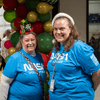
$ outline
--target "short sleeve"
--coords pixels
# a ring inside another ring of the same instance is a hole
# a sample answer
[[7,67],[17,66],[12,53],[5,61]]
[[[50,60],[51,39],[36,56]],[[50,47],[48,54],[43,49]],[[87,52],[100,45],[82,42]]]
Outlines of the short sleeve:
[[76,57],[79,64],[85,72],[85,73],[90,74],[97,71],[98,69],[99,71],[100,66],[99,62],[95,56],[94,53],[94,49],[92,47],[81,41],[82,42],[76,42],[74,46],[75,52]]
[[8,60],[3,71],[3,75],[4,75],[10,78],[14,78],[16,76],[17,72],[17,62],[15,58],[11,56],[8,58]]

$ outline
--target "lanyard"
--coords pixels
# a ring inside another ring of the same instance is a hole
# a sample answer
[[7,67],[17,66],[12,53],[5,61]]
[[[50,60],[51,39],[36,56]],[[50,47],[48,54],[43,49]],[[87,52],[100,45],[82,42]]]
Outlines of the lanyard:
[[[63,54],[64,50],[62,52],[58,57],[56,56],[54,64],[55,65],[51,64],[54,66],[52,77],[52,79],[54,79],[55,71],[56,64],[57,62],[61,56]],[[57,56],[57,53],[56,54]]]
[[28,58],[20,51],[19,51],[24,57],[34,70],[36,73],[39,79],[43,92],[43,97],[44,99],[42,100],[47,100],[46,94],[44,88],[42,81],[41,75],[40,75],[38,71],[29,58]]

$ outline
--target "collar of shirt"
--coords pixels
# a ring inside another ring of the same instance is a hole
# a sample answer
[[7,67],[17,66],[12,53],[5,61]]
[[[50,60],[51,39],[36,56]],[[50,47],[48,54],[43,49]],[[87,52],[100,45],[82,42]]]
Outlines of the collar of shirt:
[[27,55],[28,53],[30,56],[35,57],[36,56],[36,52],[34,51],[31,53],[29,53],[27,52],[22,48],[22,52],[24,50],[24,53],[25,51]]

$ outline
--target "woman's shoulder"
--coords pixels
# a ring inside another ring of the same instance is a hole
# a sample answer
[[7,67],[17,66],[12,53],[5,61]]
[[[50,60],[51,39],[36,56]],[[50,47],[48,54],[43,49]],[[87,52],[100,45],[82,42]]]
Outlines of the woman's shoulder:
[[40,52],[36,52],[37,57],[42,57],[41,53]]
[[90,47],[88,44],[80,40],[79,40],[75,41],[75,42],[73,46],[76,47]]
[[81,40],[75,40],[74,45],[80,45],[87,44]]
[[93,48],[86,43],[80,40],[77,41],[76,40],[73,46],[74,49],[79,51],[80,49],[81,53],[83,51],[87,51],[91,50],[94,51]]
[[19,59],[21,57],[21,53],[20,52],[16,52],[10,56],[10,58]]

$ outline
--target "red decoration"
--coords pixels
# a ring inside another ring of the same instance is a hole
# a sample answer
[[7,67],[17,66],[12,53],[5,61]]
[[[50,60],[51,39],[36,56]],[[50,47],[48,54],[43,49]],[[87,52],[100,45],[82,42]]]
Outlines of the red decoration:
[[17,2],[18,4],[17,0],[3,0],[4,7],[7,9],[13,9],[17,7]]
[[42,53],[40,53],[42,56],[43,62],[45,69],[47,68],[48,58],[46,54]]
[[28,34],[28,33],[33,31],[33,26],[30,31],[25,31],[25,33],[22,33],[21,29],[20,32],[22,34]]
[[48,55],[48,62],[51,56],[52,50],[51,50]]
[[14,21],[14,25],[17,29],[21,29],[20,24],[21,26],[21,22],[20,21],[24,19],[22,18],[16,18]]
[[7,40],[6,42],[5,40],[4,46],[7,50],[8,49],[12,47],[13,47],[13,46],[10,41],[11,40]]
[[49,100],[49,94],[47,97],[48,99]]
[[7,7],[3,6],[3,9],[6,10],[7,10]]
[[11,30],[12,33],[16,32],[16,30],[12,29]]
[[33,30],[37,35],[44,32],[44,26],[43,28],[44,25],[45,24],[40,21],[35,21],[37,22],[34,22],[32,26],[33,28]]
[[25,4],[20,4],[16,9],[17,16],[23,18],[25,18],[29,11],[28,10]]

